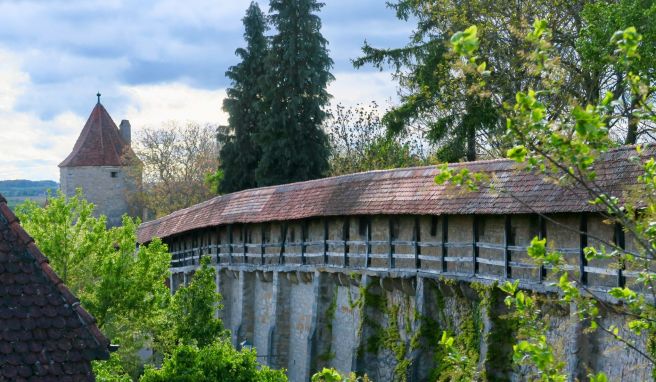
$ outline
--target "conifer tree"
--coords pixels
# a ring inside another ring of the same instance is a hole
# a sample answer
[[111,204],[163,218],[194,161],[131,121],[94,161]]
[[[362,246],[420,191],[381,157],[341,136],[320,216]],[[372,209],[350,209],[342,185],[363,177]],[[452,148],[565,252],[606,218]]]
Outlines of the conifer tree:
[[267,107],[265,128],[258,134],[257,139],[262,149],[262,157],[256,173],[257,181],[260,186],[312,179],[325,175],[328,169],[328,159],[329,151],[327,138],[321,127],[326,114],[324,108],[329,101],[330,96],[326,89],[327,83],[335,78],[329,72],[333,63],[328,54],[327,41],[320,32],[321,20],[316,14],[324,5],[314,0],[270,0],[271,13],[270,19],[278,33],[272,38],[267,68],[265,98]]
[[237,49],[235,54],[243,60],[237,65],[230,67],[226,75],[232,82],[232,87],[227,90],[227,97],[223,103],[223,108],[229,115],[229,121],[228,134],[217,137],[223,145],[219,154],[220,162],[220,169],[223,173],[223,178],[219,185],[219,191],[226,193],[256,187],[255,171],[261,156],[261,151],[254,138],[263,123],[262,112],[262,78],[265,71],[265,61],[268,50],[268,41],[264,34],[268,28],[265,16],[256,3],[252,2],[246,12],[243,22],[245,29],[244,37],[246,41],[246,47]]

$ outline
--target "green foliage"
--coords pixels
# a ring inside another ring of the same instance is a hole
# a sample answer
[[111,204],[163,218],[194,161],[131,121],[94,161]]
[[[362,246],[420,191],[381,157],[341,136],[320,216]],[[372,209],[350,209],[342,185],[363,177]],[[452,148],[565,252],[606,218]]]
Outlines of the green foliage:
[[221,192],[221,184],[224,179],[224,171],[221,169],[219,169],[213,173],[209,173],[205,175],[205,184],[210,188],[211,192],[217,194]]
[[121,361],[119,357],[116,353],[110,353],[110,359],[106,361],[92,361],[93,372],[97,382],[132,382],[132,378],[126,373],[121,364]]
[[106,229],[104,216],[97,218],[93,217],[94,206],[83,199],[80,189],[75,196],[68,199],[62,194],[52,197],[46,207],[41,208],[32,202],[27,202],[16,209],[26,231],[34,237],[36,243],[50,260],[50,264],[81,301],[82,305],[95,317],[102,332],[114,343],[120,345],[119,350],[105,366],[101,361],[94,365],[99,371],[120,370],[119,376],[126,373],[135,378],[140,372],[143,362],[136,353],[143,347],[150,345],[159,334],[154,328],[163,320],[165,308],[168,303],[169,292],[164,283],[170,262],[170,255],[166,247],[160,240],[156,239],[149,244],[136,247],[136,232],[139,222],[125,216],[122,226]]
[[447,331],[443,331],[439,344],[444,348],[445,354],[441,361],[444,362],[444,368],[449,370],[448,374],[449,374],[448,380],[453,381],[461,381],[463,382],[476,380],[478,373],[476,362],[471,362],[469,355],[462,351],[459,347],[455,345],[455,338],[449,335]]
[[[405,46],[388,49],[377,48],[365,42],[362,56],[354,61],[356,67],[370,64],[380,69],[391,68],[399,83],[402,103],[389,111],[383,119],[390,133],[398,133],[419,127],[437,148],[438,158],[443,161],[473,160],[477,154],[500,156],[512,145],[503,135],[505,126],[504,105],[513,103],[518,92],[541,85],[560,89],[548,95],[550,118],[557,118],[577,105],[596,104],[609,90],[619,102],[614,104],[610,124],[613,140],[636,143],[640,137],[649,137],[654,126],[631,117],[639,109],[626,80],[630,68],[614,58],[615,47],[608,44],[615,31],[632,25],[643,35],[641,54],[644,59],[631,64],[634,72],[641,72],[653,82],[656,75],[656,25],[656,3],[650,0],[595,1],[585,0],[575,3],[559,0],[485,1],[398,0],[388,2],[400,21],[412,24],[414,29]],[[550,60],[549,50],[559,57],[557,61]]]
[[369,104],[348,107],[338,104],[331,113],[325,124],[331,148],[330,167],[330,175],[340,175],[375,170],[426,165],[433,163],[432,157],[428,155],[421,132],[415,131],[403,135],[391,136],[386,133],[380,118],[381,111],[375,101]]
[[220,169],[223,175],[223,179],[218,185],[218,192],[227,193],[257,187],[255,172],[262,155],[262,149],[255,141],[255,137],[262,129],[265,122],[262,114],[266,111],[263,103],[262,95],[265,88],[263,79],[268,67],[265,64],[268,51],[268,42],[264,34],[268,28],[265,17],[256,2],[252,2],[246,12],[243,22],[245,29],[244,37],[247,44],[246,48],[237,49],[236,54],[242,59],[239,64],[230,68],[225,74],[232,83],[223,102],[223,108],[228,114],[228,132],[218,136],[219,142],[223,144],[219,155],[220,159]]
[[358,377],[355,373],[351,373],[347,376],[342,376],[338,371],[333,368],[324,368],[321,370],[314,374],[311,379],[311,382],[372,382],[370,378],[366,375],[362,377]]
[[89,203],[83,198],[82,190],[78,189],[75,196],[68,200],[59,190],[56,196],[49,194],[49,202],[47,207],[43,208],[32,201],[28,201],[16,207],[15,211],[25,229],[35,240],[39,247],[49,259],[50,264],[75,295],[80,293],[86,282],[86,278],[91,272],[93,263],[86,259],[100,257],[108,248],[102,246],[103,238],[106,233],[106,219],[93,217],[93,205]]
[[171,331],[178,343],[187,344],[195,344],[202,348],[212,343],[218,338],[224,335],[223,321],[215,317],[216,310],[221,308],[221,295],[216,292],[215,276],[217,271],[210,265],[210,259],[206,257],[201,260],[201,267],[195,272],[189,285],[176,291],[172,299],[169,311],[169,320],[172,326]]
[[[526,39],[535,49],[532,57],[543,78],[535,87],[517,92],[514,105],[507,107],[507,138],[515,147],[507,152],[509,157],[523,164],[529,169],[552,179],[557,185],[587,190],[591,204],[603,208],[608,223],[620,225],[631,238],[637,250],[631,253],[616,244],[606,243],[611,250],[604,247],[583,249],[587,259],[615,259],[620,266],[634,270],[638,276],[633,283],[609,290],[609,296],[624,303],[613,307],[614,312],[626,316],[624,327],[602,325],[596,294],[584,293],[581,284],[571,280],[562,254],[547,249],[546,240],[533,239],[527,253],[539,263],[550,265],[556,278],[562,301],[576,304],[579,319],[588,326],[587,331],[601,330],[642,356],[652,365],[656,364],[654,341],[656,311],[653,302],[648,302],[643,293],[653,288],[653,274],[650,269],[656,253],[654,224],[656,191],[653,159],[643,155],[641,146],[635,146],[636,155],[632,160],[642,165],[643,173],[637,176],[638,189],[630,191],[639,193],[639,202],[628,195],[621,199],[606,194],[604,189],[595,182],[597,175],[594,168],[599,154],[615,146],[609,127],[612,120],[611,113],[620,101],[624,91],[617,93],[607,92],[603,98],[585,106],[574,104],[555,119],[550,113],[553,107],[553,95],[559,96],[562,89],[549,79],[559,74],[560,61],[551,47],[550,40],[553,33],[538,19]],[[517,334],[519,341],[514,347],[514,363],[522,365],[530,365],[535,372],[535,379],[546,381],[565,380],[564,365],[546,339],[546,325],[542,320],[539,306],[535,298],[518,289],[518,282],[507,283],[500,287],[508,295],[505,301],[518,325]],[[656,122],[656,112],[650,97],[654,90],[649,67],[639,65],[642,37],[633,26],[614,33],[610,42],[616,49],[612,63],[628,71],[622,85],[631,90],[632,104],[629,125],[643,121],[650,123]],[[607,377],[602,373],[588,375],[591,380],[604,381]],[[622,333],[630,333],[635,338],[648,338],[645,342],[637,341]]]
[[327,173],[329,152],[327,138],[321,127],[326,115],[325,109],[330,97],[326,89],[327,85],[333,78],[329,71],[333,63],[328,55],[327,42],[320,32],[321,21],[317,14],[323,4],[313,0],[299,0],[295,1],[271,0],[270,7],[272,13],[270,19],[277,33],[272,37],[270,51],[266,66],[264,101],[266,122],[262,130],[258,132],[256,139],[262,150],[262,156],[256,172],[256,178],[259,186],[271,185],[319,178]]
[[531,365],[535,367],[535,375],[530,378],[537,381],[563,382],[567,380],[565,372],[565,362],[558,358],[552,346],[548,343],[546,338],[547,324],[541,318],[541,312],[538,305],[533,297],[518,289],[518,281],[512,283],[508,282],[498,287],[507,294],[505,304],[514,309],[512,315],[518,324],[517,336],[519,341],[513,347],[513,361],[519,365]]
[[220,339],[207,346],[200,348],[194,345],[180,345],[166,360],[159,371],[149,367],[139,381],[144,382],[211,382],[220,381],[243,382],[286,382],[287,379],[283,371],[273,370],[259,365],[256,360],[256,355],[254,351],[246,350],[239,351],[235,350],[227,339]]

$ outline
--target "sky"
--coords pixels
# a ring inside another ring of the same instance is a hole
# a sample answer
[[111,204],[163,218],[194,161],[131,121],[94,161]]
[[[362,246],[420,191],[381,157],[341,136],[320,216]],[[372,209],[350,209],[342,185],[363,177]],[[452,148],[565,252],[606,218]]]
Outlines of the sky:
[[[70,152],[96,101],[96,92],[102,93],[101,100],[117,124],[123,119],[130,119],[134,134],[142,127],[156,127],[170,121],[226,124],[227,117],[220,107],[229,83],[224,74],[228,67],[239,62],[233,51],[244,45],[242,18],[251,0],[0,0],[0,168],[0,179],[59,180],[59,170],[57,166]],[[374,100],[383,105],[396,101],[396,86],[389,73],[370,68],[354,69],[350,61],[358,56],[365,40],[378,47],[398,47],[407,41],[412,25],[396,19],[394,12],[381,0],[324,0],[326,4],[319,14],[323,22],[322,33],[329,42],[330,54],[335,63],[332,72],[337,79],[328,87],[334,101],[350,105]],[[258,1],[263,10],[268,12],[268,1]]]

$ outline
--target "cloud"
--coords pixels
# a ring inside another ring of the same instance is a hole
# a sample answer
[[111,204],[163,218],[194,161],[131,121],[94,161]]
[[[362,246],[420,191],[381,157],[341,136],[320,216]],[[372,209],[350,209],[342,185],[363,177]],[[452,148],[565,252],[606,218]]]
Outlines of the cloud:
[[[130,119],[136,131],[143,126],[156,126],[171,120],[226,124],[227,117],[220,108],[228,82],[223,73],[238,61],[234,54],[235,49],[244,45],[242,19],[250,0],[137,0],[109,0],[99,1],[77,0],[0,0],[0,138],[4,151],[0,159],[0,178],[59,179],[57,166],[70,152],[95,102],[95,92],[101,91],[103,103],[117,122],[125,118]],[[330,53],[336,63],[333,72],[337,79],[329,87],[334,103],[340,102],[349,105],[375,100],[384,106],[388,99],[395,99],[395,85],[388,75],[369,69],[354,71],[350,60],[360,55],[360,47],[365,39],[380,47],[402,46],[409,33],[409,25],[396,20],[394,13],[381,0],[330,0],[321,11],[324,35],[329,41]],[[268,0],[257,0],[262,9],[268,11]]]
[[332,103],[341,103],[347,106],[353,106],[360,103],[368,103],[374,100],[379,106],[384,106],[396,102],[398,98],[396,92],[397,85],[389,73],[381,72],[341,72],[333,74],[336,79],[329,87],[329,92],[333,96]]
[[[225,90],[218,90],[214,91],[194,88],[182,83],[168,83],[170,84],[124,86],[120,88],[121,93],[125,96],[129,106],[122,114],[126,115],[117,119],[129,119],[133,129],[137,130],[142,127],[157,127],[168,121],[194,122],[216,124],[227,124],[227,116],[221,109],[221,104],[225,94]],[[115,121],[118,116],[114,115]]]

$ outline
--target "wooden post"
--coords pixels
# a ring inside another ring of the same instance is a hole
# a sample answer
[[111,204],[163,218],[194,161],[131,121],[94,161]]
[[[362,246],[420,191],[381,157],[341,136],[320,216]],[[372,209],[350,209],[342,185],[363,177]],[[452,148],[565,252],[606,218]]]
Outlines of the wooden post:
[[264,265],[265,261],[265,227],[266,229],[268,223],[261,223],[260,228],[261,226],[261,232],[260,253],[260,261],[261,265]]
[[[622,225],[616,222],[614,226],[615,232],[615,245],[621,249],[621,250],[625,250],[625,234]],[[617,279],[617,283],[618,287],[623,288],[626,283],[626,279],[623,273],[625,266],[624,262],[620,257],[619,261],[619,265]]]
[[184,266],[188,265],[187,262],[187,241],[183,239],[182,241],[183,245],[182,258],[182,264],[180,265]]
[[245,224],[242,225],[243,241],[243,263],[248,264],[248,255],[247,257],[248,252],[248,248],[247,244],[248,238],[248,226]]
[[417,215],[414,220],[413,241],[414,249],[415,269],[421,269],[421,259],[420,261],[421,248],[419,244],[421,239],[420,224],[420,219]]
[[279,260],[279,264],[284,264],[285,262],[284,256],[286,243],[287,235],[287,223],[283,221],[282,226],[282,241],[280,247]]
[[441,256],[441,262],[442,272],[447,272],[447,265],[446,258],[448,255],[448,249],[447,245],[448,241],[448,215],[443,215],[442,222],[442,233]]
[[[547,235],[546,228],[546,224],[545,220],[542,215],[538,214],[538,239],[541,240],[545,239]],[[543,263],[540,265],[539,274],[539,282],[543,282],[546,277],[546,269]]]
[[328,264],[328,247],[329,227],[328,218],[324,217],[323,220],[324,229],[323,238],[323,261],[324,265]]
[[395,252],[395,247],[394,242],[395,238],[393,237],[394,231],[394,222],[393,217],[390,216],[388,219],[388,249],[389,247],[388,256],[388,268],[392,269],[395,268],[395,260],[394,256]]
[[511,260],[511,252],[509,248],[511,236],[511,230],[512,228],[511,223],[511,219],[510,215],[504,215],[504,276],[507,280],[512,277],[512,268],[510,264]]
[[233,262],[233,225],[229,224],[227,228],[228,232],[228,246],[229,264],[232,264]]
[[343,266],[348,268],[349,264],[349,247],[348,243],[350,231],[350,218],[346,216],[343,225],[342,240],[343,238]]
[[221,249],[221,226],[218,226],[216,232],[217,239],[216,242],[216,263],[219,264],[221,263],[220,259]]
[[301,264],[305,265],[306,263],[306,245],[308,226],[307,220],[303,220],[301,224]]
[[473,215],[472,218],[472,270],[474,275],[478,274],[479,263],[478,265],[479,250],[478,246],[479,238],[479,230],[478,219],[477,215]]
[[366,228],[365,249],[365,268],[369,268],[371,264],[371,258],[370,260],[371,250],[371,217],[367,215],[366,220]]
[[587,216],[585,213],[581,213],[580,218],[580,223],[579,230],[580,232],[579,259],[580,283],[583,285],[587,285],[587,272],[584,270],[587,265],[587,260],[585,256],[584,249],[588,246],[587,227]]

